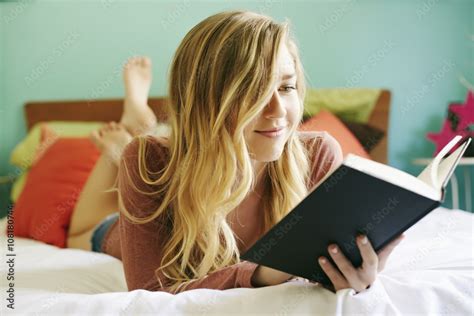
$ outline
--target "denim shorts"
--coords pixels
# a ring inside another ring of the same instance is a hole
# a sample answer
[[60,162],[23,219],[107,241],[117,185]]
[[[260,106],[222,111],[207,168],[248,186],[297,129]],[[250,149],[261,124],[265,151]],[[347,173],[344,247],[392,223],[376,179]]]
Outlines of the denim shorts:
[[108,216],[99,223],[95,228],[90,241],[91,243],[91,250],[95,252],[102,252],[102,245],[104,238],[112,224],[116,222],[118,220],[119,214],[120,213],[116,212]]

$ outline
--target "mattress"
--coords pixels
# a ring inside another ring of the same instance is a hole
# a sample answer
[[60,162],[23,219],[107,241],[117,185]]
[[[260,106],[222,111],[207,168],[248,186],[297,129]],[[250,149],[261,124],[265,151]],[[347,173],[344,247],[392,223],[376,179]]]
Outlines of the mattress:
[[[121,261],[108,255],[75,249],[63,249],[30,239],[14,237],[12,252],[7,249],[7,240],[5,235],[6,219],[0,221],[2,248],[3,252],[1,270],[2,315],[34,314],[41,315],[219,315],[225,314],[248,315],[272,314],[277,315],[473,315],[474,266],[473,243],[473,214],[460,210],[451,210],[440,207],[434,210],[406,232],[406,237],[391,255],[384,270],[379,274],[375,283],[367,290],[357,294],[351,289],[343,289],[334,293],[313,284],[297,281],[255,289],[239,288],[226,290],[198,289],[187,291],[174,295],[168,293],[140,290],[128,291]],[[12,257],[14,264],[9,266],[7,262]],[[14,253],[15,257],[6,255]]]

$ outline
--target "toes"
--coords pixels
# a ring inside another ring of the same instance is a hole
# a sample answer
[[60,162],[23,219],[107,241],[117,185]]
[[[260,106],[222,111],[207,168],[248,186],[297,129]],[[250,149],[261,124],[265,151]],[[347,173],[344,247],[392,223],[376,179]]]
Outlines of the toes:
[[117,123],[117,129],[121,131],[126,131],[126,129],[124,125],[120,123]]
[[99,130],[95,130],[90,133],[90,138],[93,140],[97,140],[99,136],[98,131]]
[[126,61],[125,67],[136,66],[146,67],[150,67],[151,65],[151,60],[149,57],[145,56],[135,56],[128,58],[127,63]]
[[151,66],[151,59],[145,56],[141,58],[141,64],[143,67],[147,67]]
[[99,132],[101,130],[95,130],[90,133],[89,138],[94,144],[99,145],[100,141],[100,137]]
[[138,57],[134,56],[128,58],[126,63],[125,64],[125,68],[128,68],[136,64],[137,60]]

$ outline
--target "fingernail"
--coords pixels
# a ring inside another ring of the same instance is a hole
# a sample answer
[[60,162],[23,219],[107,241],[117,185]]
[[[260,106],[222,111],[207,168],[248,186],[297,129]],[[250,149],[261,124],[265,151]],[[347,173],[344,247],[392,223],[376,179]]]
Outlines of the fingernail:
[[363,236],[361,240],[362,245],[363,244],[367,244],[368,240],[367,236]]
[[338,252],[338,250],[336,246],[332,246],[330,250],[332,253],[337,254]]
[[323,264],[324,264],[328,261],[323,257],[322,257],[318,259],[320,260],[319,261]]

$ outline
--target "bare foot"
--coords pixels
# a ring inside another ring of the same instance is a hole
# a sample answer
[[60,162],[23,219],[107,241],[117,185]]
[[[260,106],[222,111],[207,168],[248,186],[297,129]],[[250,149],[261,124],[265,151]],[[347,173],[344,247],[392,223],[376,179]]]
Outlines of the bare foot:
[[90,139],[101,151],[104,154],[109,158],[112,163],[118,166],[120,158],[125,147],[132,139],[132,137],[122,124],[114,122],[110,122],[102,127],[98,130],[94,131],[90,134]]
[[125,97],[123,114],[120,123],[122,123],[132,136],[149,133],[156,127],[157,121],[155,114],[147,104],[148,97],[152,79],[151,64],[151,60],[147,57],[133,57],[129,59],[124,67],[123,73],[123,77],[125,89]]

